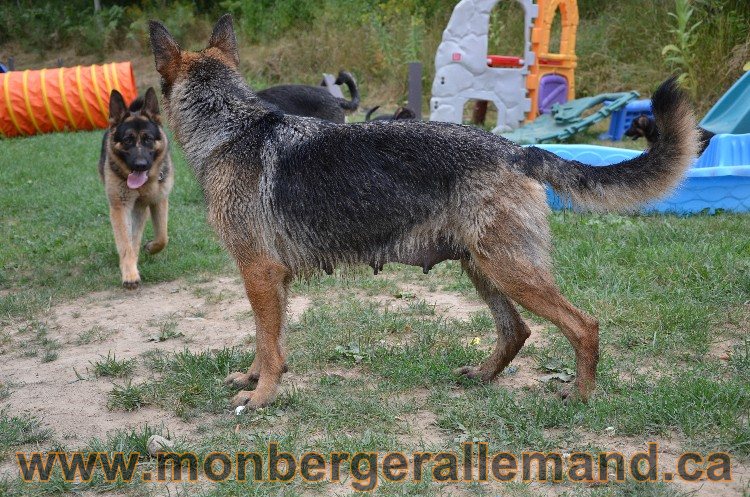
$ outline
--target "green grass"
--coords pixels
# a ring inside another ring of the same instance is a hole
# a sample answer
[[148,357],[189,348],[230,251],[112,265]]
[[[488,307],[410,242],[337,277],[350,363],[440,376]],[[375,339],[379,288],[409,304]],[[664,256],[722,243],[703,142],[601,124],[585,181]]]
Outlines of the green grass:
[[114,354],[108,352],[106,357],[102,356],[102,359],[96,361],[91,364],[94,374],[98,377],[113,377],[118,378],[130,376],[132,375],[137,364],[136,359],[126,359],[118,360]]
[[[293,293],[310,297],[311,305],[289,328],[287,339],[290,371],[277,401],[267,408],[234,417],[227,408],[233,392],[221,382],[229,372],[248,368],[254,356],[252,343],[245,349],[154,351],[127,361],[109,354],[91,362],[93,374],[113,381],[107,403],[109,410],[131,412],[145,407],[176,415],[195,429],[178,444],[203,455],[213,450],[261,450],[273,439],[289,451],[455,449],[462,440],[486,440],[494,447],[517,451],[528,449],[609,449],[591,442],[611,429],[618,436],[640,441],[670,437],[681,449],[728,450],[743,465],[750,459],[750,431],[746,422],[750,406],[750,343],[747,338],[750,292],[750,216],[727,214],[682,217],[578,214],[568,212],[551,215],[557,281],[569,300],[600,319],[602,352],[597,393],[588,405],[560,402],[558,382],[538,383],[521,389],[457,379],[453,368],[482,361],[494,340],[493,324],[486,309],[465,320],[451,319],[405,287],[454,292],[475,300],[476,293],[457,262],[447,262],[424,276],[419,269],[390,264],[378,277],[365,267],[338,271],[336,275],[294,281]],[[107,205],[95,171],[99,133],[75,133],[5,141],[0,180],[0,237],[0,315],[5,327],[0,343],[21,355],[53,360],[60,348],[96,344],[110,337],[101,327],[84,324],[85,307],[73,317],[82,320],[81,331],[64,344],[52,338],[48,310],[62,301],[105,289],[121,293],[116,254],[107,216]],[[177,183],[172,198],[169,248],[155,257],[142,256],[140,266],[145,286],[180,278],[207,307],[218,306],[234,295],[204,289],[203,283],[234,270],[206,224],[201,192],[177,152]],[[548,325],[535,344],[522,350],[524,372],[535,377],[574,368],[572,349],[559,331]],[[35,495],[95,492],[147,493],[146,486],[95,481],[85,486],[54,480],[46,485],[24,485],[7,478],[0,481],[0,495]],[[0,450],[3,454],[33,442],[49,448],[51,435],[39,420],[3,410],[0,419]],[[659,497],[678,494],[672,486],[624,484],[585,489],[570,486],[569,495]],[[150,434],[166,432],[144,426],[91,441],[83,450],[142,449]],[[378,495],[444,495],[442,487],[427,483],[380,486]],[[177,313],[149,322],[157,342],[181,337],[181,315]],[[241,496],[249,488],[231,482],[192,489],[184,495]],[[259,485],[251,488],[255,495],[308,495],[312,487],[298,482],[287,486]],[[534,489],[512,484],[502,491],[513,497],[536,495]],[[494,488],[470,487],[475,495],[496,495]],[[399,305],[381,306],[372,297],[392,297]],[[0,400],[12,396],[14,387],[0,385]],[[412,420],[425,415],[423,426]]]
[[[0,289],[13,290],[0,296],[0,319],[30,315],[63,299],[117,286],[120,279],[117,254],[109,221],[108,205],[97,171],[101,133],[97,132],[56,134],[3,141],[3,156],[0,160],[0,182],[3,186],[0,202]],[[144,283],[148,284],[224,270],[230,267],[227,256],[206,224],[202,195],[178,150],[173,151],[177,179],[170,201],[170,244],[165,251],[153,257],[142,253],[139,264]],[[150,239],[152,232],[150,222],[143,240]]]
[[255,354],[232,349],[194,353],[186,349],[178,353],[164,354],[157,350],[147,354],[143,360],[151,375],[149,379],[136,384],[130,381],[120,384],[115,384],[109,395],[108,408],[131,411],[147,405],[158,406],[172,411],[184,419],[191,419],[195,414],[206,412],[217,414],[223,412],[228,405],[229,389],[223,385],[224,378],[231,372],[249,368]]
[[41,421],[35,417],[26,415],[20,416],[13,416],[8,413],[7,408],[0,410],[0,462],[4,459],[10,449],[14,449],[27,444],[43,442],[50,438],[52,431],[42,425]]

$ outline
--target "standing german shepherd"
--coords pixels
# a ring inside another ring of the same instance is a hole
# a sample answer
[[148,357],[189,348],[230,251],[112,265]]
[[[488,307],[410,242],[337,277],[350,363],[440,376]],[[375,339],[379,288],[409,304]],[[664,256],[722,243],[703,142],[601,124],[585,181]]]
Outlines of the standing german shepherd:
[[109,104],[110,126],[104,135],[99,163],[99,174],[103,181],[110,208],[110,218],[118,253],[123,286],[128,289],[136,289],[141,282],[137,265],[141,240],[147,216],[150,211],[156,237],[143,247],[148,254],[159,253],[167,244],[168,196],[173,186],[174,176],[166,135],[161,127],[158,103],[154,88],[149,88],[144,97],[139,97],[127,107],[121,94],[116,90],[112,91]]
[[289,283],[295,275],[319,269],[330,272],[336,265],[365,263],[377,270],[390,261],[422,266],[425,271],[445,259],[459,259],[482,297],[489,304],[497,329],[497,348],[481,366],[460,368],[457,373],[490,382],[516,355],[531,332],[514,307],[513,301],[556,324],[571,343],[577,356],[577,394],[585,401],[594,389],[599,350],[598,322],[569,303],[556,287],[551,269],[551,248],[545,183],[582,205],[600,209],[626,209],[660,196],[675,186],[693,159],[697,142],[694,116],[674,80],[666,81],[654,95],[654,107],[661,135],[649,154],[612,166],[594,167],[566,160],[536,147],[524,148],[478,128],[438,122],[398,121],[341,125],[287,115],[266,108],[242,78],[231,17],[226,14],[215,27],[207,48],[199,52],[183,51],[161,23],[150,22],[150,37],[171,126],[204,191],[209,220],[238,264],[257,323],[256,358],[247,373],[232,373],[226,381],[241,388],[258,379],[256,390],[239,392],[233,399],[235,405],[264,406],[274,399],[286,363],[281,341]]
[[345,112],[352,112],[358,108],[360,99],[359,92],[353,76],[344,70],[340,72],[334,84],[339,85],[346,84],[351,95],[351,100],[347,100],[333,96],[325,87],[294,84],[278,85],[259,91],[255,94],[263,100],[276,106],[285,113],[299,116],[314,117],[338,123],[345,123],[346,117]]

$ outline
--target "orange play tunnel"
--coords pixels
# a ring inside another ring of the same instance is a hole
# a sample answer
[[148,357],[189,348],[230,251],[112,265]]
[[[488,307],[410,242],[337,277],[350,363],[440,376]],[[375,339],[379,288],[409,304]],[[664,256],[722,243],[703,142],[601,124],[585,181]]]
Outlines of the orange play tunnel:
[[91,130],[108,126],[108,114],[109,96],[112,89],[117,89],[128,103],[137,97],[136,83],[130,62],[115,63],[68,68],[16,71],[0,74],[0,136],[11,137],[59,131]]

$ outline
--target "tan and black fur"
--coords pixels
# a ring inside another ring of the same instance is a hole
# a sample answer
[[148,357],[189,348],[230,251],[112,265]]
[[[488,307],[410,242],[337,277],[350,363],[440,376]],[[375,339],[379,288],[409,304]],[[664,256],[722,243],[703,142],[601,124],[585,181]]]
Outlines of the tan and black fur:
[[[154,228],[154,239],[145,244],[144,249],[148,254],[155,254],[164,249],[168,241],[168,197],[174,182],[174,173],[168,148],[167,136],[161,126],[157,97],[153,88],[149,88],[144,97],[139,97],[128,108],[118,90],[112,90],[109,103],[110,125],[104,135],[99,163],[99,173],[104,185],[110,209],[110,219],[119,256],[119,263],[123,286],[128,289],[137,289],[141,280],[137,265],[142,237],[147,217],[150,213]],[[128,181],[131,175],[147,175],[145,182],[137,187]]]
[[289,284],[298,275],[353,264],[368,264],[378,273],[388,261],[422,266],[425,272],[448,258],[460,261],[493,314],[497,332],[496,349],[482,365],[461,367],[456,373],[490,382],[515,356],[531,333],[515,308],[516,303],[556,324],[573,346],[577,361],[576,392],[585,401],[594,389],[599,350],[599,322],[565,300],[553,278],[545,183],[582,205],[595,209],[627,210],[666,193],[677,184],[695,156],[696,144],[695,117],[673,79],[663,84],[654,96],[654,109],[661,134],[649,153],[613,166],[595,167],[564,159],[536,147],[525,148],[475,127],[444,123],[400,120],[341,124],[283,114],[265,106],[242,78],[231,16],[223,16],[215,27],[207,48],[199,52],[183,51],[161,23],[150,22],[150,36],[169,121],[203,190],[210,222],[239,266],[255,316],[257,344],[255,360],[248,371],[230,374],[226,382],[242,389],[257,379],[257,388],[237,393],[234,405],[263,406],[274,400],[286,362],[282,341]]

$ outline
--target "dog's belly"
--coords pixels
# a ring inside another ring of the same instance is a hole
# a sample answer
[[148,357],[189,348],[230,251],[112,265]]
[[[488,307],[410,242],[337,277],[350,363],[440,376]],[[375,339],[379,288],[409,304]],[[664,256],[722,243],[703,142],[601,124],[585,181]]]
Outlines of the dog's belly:
[[385,263],[394,262],[409,265],[422,267],[424,273],[427,274],[433,267],[441,262],[448,260],[458,260],[465,256],[465,250],[458,249],[454,245],[442,240],[439,240],[433,244],[407,251],[394,251],[394,253],[387,255],[381,259],[373,259],[369,263],[376,275],[382,270]]
[[421,267],[425,275],[436,265],[447,260],[460,260],[468,255],[467,251],[441,239],[428,244],[405,246],[392,246],[373,250],[369,253],[355,254],[354,259],[347,257],[338,258],[334,257],[320,257],[320,268],[328,274],[332,274],[335,267],[340,264],[360,263],[369,265],[373,269],[375,276],[381,271],[386,263],[397,263]]

